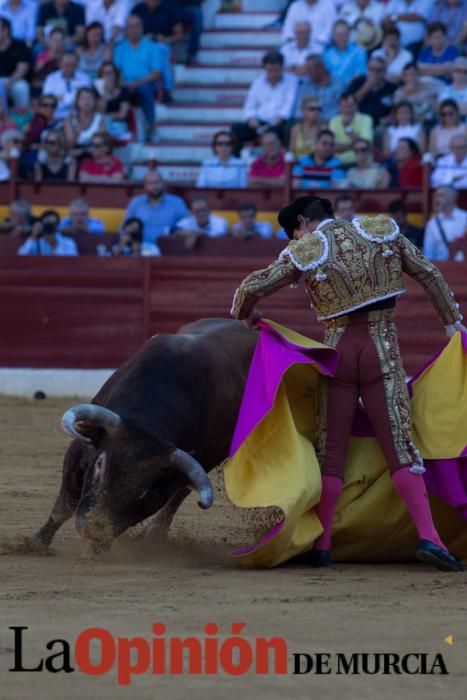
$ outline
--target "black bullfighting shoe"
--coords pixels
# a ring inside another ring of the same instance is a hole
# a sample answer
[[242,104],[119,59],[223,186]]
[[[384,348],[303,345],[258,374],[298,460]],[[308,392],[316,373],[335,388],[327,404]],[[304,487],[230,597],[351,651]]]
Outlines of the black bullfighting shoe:
[[416,555],[417,559],[425,563],[432,564],[436,566],[439,570],[448,571],[464,571],[462,564],[452,555],[447,551],[430,541],[422,539],[417,546]]
[[327,566],[331,566],[332,562],[330,556],[330,552],[327,550],[309,550],[295,556],[284,563],[285,565],[296,566],[311,566],[315,568]]

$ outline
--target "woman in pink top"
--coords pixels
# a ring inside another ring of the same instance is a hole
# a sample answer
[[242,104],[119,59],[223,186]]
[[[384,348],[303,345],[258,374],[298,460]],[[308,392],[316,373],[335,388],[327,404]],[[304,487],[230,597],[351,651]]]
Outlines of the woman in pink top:
[[79,170],[78,178],[80,182],[112,183],[121,181],[124,176],[124,171],[122,162],[112,154],[111,137],[106,133],[98,133],[93,136],[91,143],[91,155],[84,158],[81,162]]
[[263,134],[261,139],[262,155],[252,163],[249,175],[249,187],[282,187],[285,183],[285,155],[282,148],[281,143],[276,133],[268,131]]

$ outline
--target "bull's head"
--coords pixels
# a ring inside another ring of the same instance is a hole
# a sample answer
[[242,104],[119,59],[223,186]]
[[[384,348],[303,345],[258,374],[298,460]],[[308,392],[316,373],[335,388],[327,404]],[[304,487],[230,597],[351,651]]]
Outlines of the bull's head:
[[79,404],[66,411],[62,418],[62,427],[69,435],[93,446],[95,451],[85,474],[81,498],[76,512],[78,529],[85,536],[93,540],[108,541],[124,530],[156,512],[177,489],[188,486],[199,492],[198,505],[205,510],[213,504],[213,490],[210,480],[202,466],[191,455],[179,448],[159,442],[136,427],[127,425],[120,415],[104,407],[94,404]]

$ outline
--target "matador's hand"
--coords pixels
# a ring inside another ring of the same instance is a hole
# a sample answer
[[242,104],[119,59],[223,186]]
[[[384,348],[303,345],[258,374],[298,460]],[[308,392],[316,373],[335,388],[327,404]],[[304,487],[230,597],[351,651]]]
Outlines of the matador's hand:
[[256,329],[258,321],[263,317],[263,314],[259,311],[255,309],[251,312],[251,313],[249,317],[248,317],[243,321],[245,326],[249,329]]
[[467,329],[461,322],[457,322],[457,323],[446,326],[445,329],[447,337],[450,338],[458,331],[464,332],[467,333]]

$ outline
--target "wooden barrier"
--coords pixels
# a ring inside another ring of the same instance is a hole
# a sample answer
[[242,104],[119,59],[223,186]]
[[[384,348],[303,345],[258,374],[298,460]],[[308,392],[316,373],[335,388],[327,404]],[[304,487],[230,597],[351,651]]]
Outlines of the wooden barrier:
[[[2,331],[0,339],[0,367],[91,368],[118,367],[152,334],[176,331],[181,325],[203,317],[228,317],[233,295],[238,284],[251,270],[266,266],[271,258],[169,256],[164,258],[0,258],[0,320]],[[422,288],[407,278],[408,292],[397,301],[397,313],[402,353],[407,371],[412,373],[444,344],[444,332]],[[302,284],[296,289],[285,288],[262,302],[260,307],[266,316],[318,340],[322,339],[322,325],[317,323]],[[463,309],[467,310],[467,281],[464,264],[446,263],[440,266]]]

